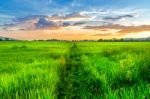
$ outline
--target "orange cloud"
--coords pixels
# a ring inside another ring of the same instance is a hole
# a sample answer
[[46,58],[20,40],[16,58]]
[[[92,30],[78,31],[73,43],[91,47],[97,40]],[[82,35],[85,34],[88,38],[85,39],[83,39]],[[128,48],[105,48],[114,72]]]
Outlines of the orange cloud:
[[116,24],[117,25],[113,25],[99,26],[87,26],[83,29],[90,29],[94,30],[107,31],[109,29],[114,29],[119,31],[117,32],[115,32],[121,35],[127,34],[130,33],[137,33],[146,31],[150,31],[150,25],[146,25],[136,26],[124,26]]
[[124,34],[133,33],[137,33],[146,31],[150,31],[150,25],[143,25],[141,26],[132,26],[125,28],[121,29],[118,33]]

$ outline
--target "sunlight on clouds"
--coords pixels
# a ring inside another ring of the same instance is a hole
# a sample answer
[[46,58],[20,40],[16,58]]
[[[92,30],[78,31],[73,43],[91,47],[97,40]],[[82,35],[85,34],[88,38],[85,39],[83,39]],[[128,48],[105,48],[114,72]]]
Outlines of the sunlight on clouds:
[[150,30],[149,32],[145,32],[133,33],[126,34],[125,33],[124,38],[145,38],[150,37]]
[[[69,39],[69,37],[73,39],[77,39],[87,37],[89,37],[85,39],[109,38],[130,37],[148,37],[150,29],[150,21],[149,16],[150,8],[145,6],[148,3],[140,2],[138,5],[138,1],[133,3],[131,0],[122,1],[118,0],[117,1],[111,0],[92,0],[94,1],[88,0],[10,0],[10,2],[4,2],[0,1],[0,28],[1,28],[0,32],[0,36],[11,36],[16,37],[22,39],[28,39],[27,37],[35,39],[35,37],[41,39],[45,39],[52,36],[61,38],[65,38]],[[136,3],[139,7],[133,6]]]

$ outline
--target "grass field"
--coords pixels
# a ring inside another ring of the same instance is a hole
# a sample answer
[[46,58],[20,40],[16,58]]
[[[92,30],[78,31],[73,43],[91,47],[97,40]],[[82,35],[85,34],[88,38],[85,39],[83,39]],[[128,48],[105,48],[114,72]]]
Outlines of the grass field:
[[0,42],[0,99],[149,99],[150,97],[150,42],[57,42],[35,41],[31,42],[23,41],[16,41],[12,42]]

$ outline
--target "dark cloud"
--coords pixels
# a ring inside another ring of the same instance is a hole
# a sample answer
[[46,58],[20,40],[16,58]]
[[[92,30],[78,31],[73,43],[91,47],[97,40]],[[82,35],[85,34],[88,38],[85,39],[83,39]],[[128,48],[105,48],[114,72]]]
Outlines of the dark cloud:
[[103,20],[107,20],[114,21],[120,20],[124,18],[133,18],[135,16],[133,15],[121,15],[123,16],[111,17],[104,17]]
[[63,22],[62,25],[65,26],[71,26],[72,24],[68,22]]
[[86,22],[76,22],[72,25],[77,26],[86,24]]
[[37,28],[45,28],[49,27],[58,26],[58,24],[52,21],[49,21],[45,18],[41,17],[36,24],[35,24]]
[[107,24],[109,25],[96,26],[87,26],[83,28],[88,29],[99,30],[104,29],[123,29],[128,27],[126,26],[125,26],[117,24]]

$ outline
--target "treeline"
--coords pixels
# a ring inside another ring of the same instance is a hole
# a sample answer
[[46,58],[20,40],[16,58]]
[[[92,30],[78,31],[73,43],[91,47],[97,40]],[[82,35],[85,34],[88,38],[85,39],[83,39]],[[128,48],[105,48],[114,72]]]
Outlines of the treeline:
[[[117,38],[110,39],[106,39],[92,40],[67,40],[55,39],[41,40],[31,40],[34,41],[54,41],[67,42],[149,42],[150,41],[150,37],[148,38],[129,38],[115,39]],[[5,37],[0,37],[0,41],[19,41],[19,40],[11,38]],[[20,41],[24,41],[26,40],[22,40]]]
[[150,38],[125,38],[117,39],[113,38],[115,39],[99,39],[98,42],[145,42],[150,41]]
[[87,41],[92,42],[96,42],[98,40],[66,40],[54,39],[50,39],[46,40],[32,40],[35,41],[58,41],[71,42],[87,42],[85,41],[89,42]]
[[0,41],[16,41],[16,39],[4,37],[0,37]]
[[42,40],[32,40],[35,41],[58,41],[62,42],[60,41],[69,42],[145,42],[150,41],[150,39],[148,38],[136,38],[138,39],[130,38],[126,38],[122,39],[124,38],[120,39],[117,39],[113,38],[115,39],[106,39],[92,40],[60,40],[56,39]]

